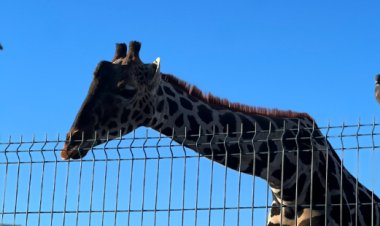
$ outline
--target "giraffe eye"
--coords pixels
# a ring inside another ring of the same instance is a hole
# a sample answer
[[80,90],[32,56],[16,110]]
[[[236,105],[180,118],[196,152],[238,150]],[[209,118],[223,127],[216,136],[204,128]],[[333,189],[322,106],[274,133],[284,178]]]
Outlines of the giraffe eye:
[[118,90],[120,95],[126,98],[130,98],[134,96],[136,94],[137,90],[134,86],[128,84],[124,81],[122,81],[117,84]]
[[136,89],[132,90],[124,89],[122,90],[120,90],[119,93],[120,95],[126,98],[130,98],[134,96],[136,94],[137,90]]

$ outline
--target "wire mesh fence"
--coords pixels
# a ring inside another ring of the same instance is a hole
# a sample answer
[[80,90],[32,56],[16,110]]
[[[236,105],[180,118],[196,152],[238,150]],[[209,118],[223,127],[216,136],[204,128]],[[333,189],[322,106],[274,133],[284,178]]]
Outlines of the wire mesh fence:
[[[65,141],[65,136],[47,136],[43,138],[31,137],[10,137],[0,140],[0,223],[8,225],[187,225],[266,225],[266,221],[275,207],[272,202],[272,191],[265,180],[224,166],[190,149],[168,137],[149,129],[140,129],[123,137],[107,141],[102,145],[94,146],[86,157],[80,160],[61,161],[60,151]],[[372,199],[368,204],[376,211],[375,206],[379,205],[374,197],[380,193],[379,173],[380,124],[374,122],[365,124],[360,122],[356,124],[328,125],[320,129],[332,146],[346,168],[365,186],[372,192]],[[369,214],[371,225],[378,225],[376,218],[380,213]],[[223,136],[228,137],[227,133],[199,135],[200,136]],[[224,142],[236,142],[239,146],[241,141],[224,139]],[[325,204],[328,205],[342,205],[342,202]],[[359,208],[363,203],[353,203]],[[209,145],[213,139],[206,139]],[[195,146],[202,145],[195,142]]]

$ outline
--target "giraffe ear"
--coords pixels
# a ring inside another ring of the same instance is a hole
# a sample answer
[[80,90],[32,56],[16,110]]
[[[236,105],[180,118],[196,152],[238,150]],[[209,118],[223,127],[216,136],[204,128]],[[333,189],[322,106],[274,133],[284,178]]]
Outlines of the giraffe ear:
[[160,57],[159,57],[153,62],[153,66],[155,67],[155,76],[160,74]]
[[149,85],[150,85],[153,90],[159,83],[161,78],[160,73],[160,58],[158,57],[151,65],[152,68],[154,72],[151,74],[150,81]]

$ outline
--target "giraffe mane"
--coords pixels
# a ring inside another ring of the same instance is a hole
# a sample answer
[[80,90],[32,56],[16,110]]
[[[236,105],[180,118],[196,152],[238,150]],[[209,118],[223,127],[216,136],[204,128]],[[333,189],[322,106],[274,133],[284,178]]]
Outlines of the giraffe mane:
[[179,88],[187,93],[192,96],[201,100],[205,102],[219,107],[226,108],[237,111],[250,114],[256,114],[260,115],[281,118],[307,118],[314,122],[314,120],[308,113],[300,112],[296,112],[289,110],[281,110],[274,108],[275,109],[261,107],[251,106],[235,102],[231,102],[227,99],[218,97],[210,93],[205,93],[198,88],[194,85],[188,83],[172,75],[168,74],[162,74],[162,79],[167,82]]

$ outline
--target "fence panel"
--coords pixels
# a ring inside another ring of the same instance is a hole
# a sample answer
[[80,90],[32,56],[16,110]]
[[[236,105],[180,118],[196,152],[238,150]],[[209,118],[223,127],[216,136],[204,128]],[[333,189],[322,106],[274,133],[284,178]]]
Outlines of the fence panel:
[[[63,136],[47,136],[43,138],[35,138],[11,137],[0,140],[0,223],[14,225],[172,225],[266,225],[266,220],[272,208],[272,191],[263,179],[230,168],[211,160],[217,156],[205,157],[181,144],[175,142],[170,138],[148,129],[139,129],[133,133],[92,148],[88,155],[80,160],[64,161],[60,159],[60,151],[65,141]],[[330,125],[320,128],[335,150],[346,168],[375,195],[380,193],[379,175],[380,124],[374,123],[360,123],[353,125]],[[237,140],[225,139],[225,142],[236,142],[238,146],[243,142],[253,142],[249,140],[240,140],[241,133]],[[207,139],[206,143],[197,145],[211,145],[214,139]],[[370,205],[379,206],[373,197]],[[358,208],[364,203],[354,203]],[[376,225],[376,219],[372,219],[371,224]],[[199,136],[215,136],[218,134],[204,135]],[[219,136],[229,136],[222,132]]]

